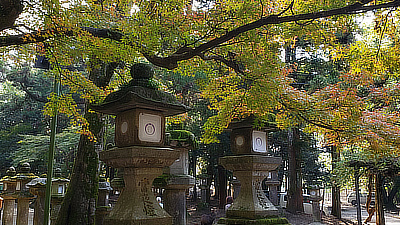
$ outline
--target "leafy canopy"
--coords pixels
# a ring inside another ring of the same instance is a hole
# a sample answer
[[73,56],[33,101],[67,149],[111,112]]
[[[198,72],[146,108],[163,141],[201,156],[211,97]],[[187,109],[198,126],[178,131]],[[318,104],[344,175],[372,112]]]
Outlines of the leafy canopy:
[[[399,147],[398,114],[396,110],[398,98],[397,84],[398,30],[395,25],[399,15],[398,11],[399,1],[348,0],[344,1],[329,0],[293,1],[284,0],[272,1],[213,1],[205,7],[196,8],[195,2],[178,0],[160,1],[125,0],[121,1],[85,1],[61,2],[57,0],[39,0],[37,5],[26,5],[26,13],[34,19],[28,20],[23,16],[18,18],[17,23],[24,23],[35,31],[0,38],[0,45],[5,56],[14,57],[12,49],[17,50],[16,61],[32,58],[38,47],[29,43],[45,42],[45,54],[50,60],[62,83],[69,86],[71,90],[91,102],[101,101],[106,94],[117,89],[126,79],[126,68],[136,60],[143,58],[156,65],[188,75],[200,70],[207,75],[203,88],[203,97],[208,98],[218,114],[209,118],[205,126],[204,142],[216,141],[215,135],[219,133],[233,120],[253,114],[264,120],[274,120],[280,128],[306,121],[309,125],[309,130],[324,133],[331,144],[368,141],[370,148],[377,152]],[[349,69],[338,75],[339,82],[315,90],[311,93],[293,88],[290,84],[294,81],[288,76],[294,69],[283,65],[281,53],[286,46],[294,45],[298,37],[307,37],[310,41],[326,50],[328,58],[332,60],[345,60]],[[87,74],[77,70],[65,69],[72,66],[100,62],[126,62],[118,69],[116,78],[109,87],[101,88],[87,78]],[[358,30],[354,15],[371,10],[375,15],[374,20],[375,26],[371,31],[377,40],[373,42],[362,41],[348,46],[341,46],[335,34]],[[65,104],[66,112],[76,116],[73,102]],[[385,80],[384,85],[376,86],[376,80]],[[5,29],[2,34],[11,34],[12,29]],[[68,96],[63,96],[66,103],[71,100]],[[364,90],[366,95],[359,95],[360,90]]]

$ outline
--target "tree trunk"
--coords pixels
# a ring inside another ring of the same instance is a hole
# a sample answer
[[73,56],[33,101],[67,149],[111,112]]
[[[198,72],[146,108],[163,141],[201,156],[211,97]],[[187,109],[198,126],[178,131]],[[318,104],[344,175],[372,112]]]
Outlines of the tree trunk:
[[[81,135],[75,160],[73,171],[67,192],[64,199],[56,224],[61,225],[90,224],[94,224],[94,220],[95,206],[97,197],[98,185],[98,156],[97,147],[94,142],[90,140],[85,136]],[[85,117],[92,127],[92,131],[97,137],[101,137],[102,124],[101,117],[95,113],[90,113],[86,112]]]
[[[340,187],[337,182],[338,181],[333,180],[332,185],[332,210],[331,214],[339,219],[341,219],[341,211],[340,192]],[[331,147],[332,165],[332,170],[334,170],[336,166],[336,164],[340,159],[340,154],[337,150],[335,146],[333,146]]]
[[372,196],[373,188],[373,179],[374,177],[372,173],[368,174],[368,193],[366,205],[366,209],[368,213],[368,216],[364,222],[367,223],[371,221],[373,214],[374,216],[375,211],[375,207],[371,207]]
[[288,141],[289,145],[288,150],[288,172],[289,176],[288,177],[289,181],[288,190],[287,197],[288,195],[287,210],[293,213],[299,212],[303,212],[304,210],[303,204],[302,187],[301,160],[300,158],[301,154],[301,151],[299,147],[296,143],[300,137],[300,132],[298,128],[294,128],[288,131]]
[[[89,112],[86,105],[85,110],[85,117],[89,125],[89,129],[96,138],[96,143],[85,135],[81,135],[74,164],[73,170],[68,188],[61,207],[56,223],[56,225],[89,225],[94,224],[95,209],[98,192],[98,183],[99,165],[98,152],[103,149],[103,142],[104,126],[101,114],[93,112]],[[107,86],[112,76],[114,69],[119,65],[115,62],[110,64],[104,64],[100,67],[91,66],[92,70],[90,70],[89,79],[96,85],[102,88]],[[95,59],[94,63],[102,63]]]
[[375,197],[376,207],[376,225],[385,225],[384,210],[383,205],[384,207],[383,200],[383,178],[381,174],[377,174],[376,177],[376,183],[375,181],[376,187],[375,186],[376,193]]

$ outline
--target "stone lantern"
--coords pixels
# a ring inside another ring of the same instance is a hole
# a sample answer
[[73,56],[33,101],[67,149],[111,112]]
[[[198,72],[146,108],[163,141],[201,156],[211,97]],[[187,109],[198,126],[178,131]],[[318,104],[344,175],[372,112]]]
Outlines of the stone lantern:
[[314,222],[321,222],[321,212],[319,202],[320,200],[321,202],[322,198],[320,195],[320,187],[316,185],[313,185],[309,187],[310,199],[312,202],[312,208],[313,218]]
[[109,194],[113,189],[110,184],[110,183],[106,181],[105,177],[101,177],[99,181],[99,191],[98,198],[97,202],[99,206],[108,206],[109,204]]
[[100,177],[99,182],[99,189],[97,202],[96,213],[96,220],[95,224],[103,224],[105,216],[108,214],[111,209],[109,205],[109,194],[113,189],[110,184],[111,183],[107,182],[105,177]]
[[206,203],[207,201],[207,191],[209,188],[208,182],[209,176],[207,174],[201,173],[203,174],[198,175],[199,181],[199,187],[201,191],[201,201],[202,203]]
[[47,178],[45,177],[39,177],[41,178],[36,178],[30,181],[27,185],[29,188],[30,193],[36,196],[36,199],[34,205],[34,210],[33,225],[40,225],[44,223],[44,218],[45,198],[46,186]]
[[61,206],[63,200],[69,183],[69,179],[63,178],[61,173],[61,169],[60,168],[56,168],[54,172],[54,178],[52,178],[51,207],[50,217],[51,223],[52,225],[55,224],[58,215],[60,210]]
[[14,167],[10,167],[7,171],[7,175],[6,176],[2,178],[3,186],[3,191],[1,195],[0,195],[3,199],[4,201],[3,206],[3,210],[2,225],[14,224],[13,223],[13,219],[15,208],[15,199],[16,199],[14,195],[15,193],[16,184],[16,180],[11,178],[16,175],[16,171]]
[[[262,189],[262,182],[268,176],[270,171],[274,171],[281,163],[281,158],[277,157],[272,157],[267,155],[267,132],[272,129],[267,127],[260,129],[253,128],[255,120],[252,115],[246,119],[241,121],[231,123],[228,128],[231,130],[231,144],[232,152],[236,155],[223,157],[219,159],[219,163],[228,170],[233,171],[233,175],[240,181],[241,187],[239,195],[228,209],[226,213],[227,218],[224,218],[219,221],[220,224],[240,224],[267,223],[264,220],[268,220],[268,224],[287,224],[287,219],[278,217],[278,210],[269,200]],[[261,218],[264,221],[257,221]]]
[[[37,196],[34,208],[35,208],[34,217],[33,221],[34,225],[42,225],[44,221],[44,214],[45,200],[46,186],[47,180],[46,175],[42,175],[42,177],[33,179],[26,185],[29,189],[30,193]],[[63,199],[65,195],[67,186],[70,180],[61,177],[61,169],[57,168],[52,179],[51,205],[51,210],[50,214],[51,224],[54,224],[58,214]]]
[[115,138],[116,147],[100,152],[100,159],[110,166],[117,168],[123,168],[124,172],[124,181],[125,185],[114,208],[104,220],[104,225],[115,224],[172,224],[172,217],[159,206],[151,189],[153,180],[161,174],[164,167],[169,166],[179,157],[180,151],[164,147],[165,131],[165,117],[180,114],[186,112],[187,108],[183,105],[177,102],[173,96],[167,93],[157,90],[151,83],[151,78],[153,74],[152,68],[145,64],[134,64],[131,69],[132,80],[124,87],[106,97],[105,101],[101,104],[92,106],[93,110],[107,114],[116,115]]
[[190,132],[183,130],[174,130],[169,132],[170,137],[169,140],[170,140],[168,145],[172,148],[180,151],[180,155],[179,159],[174,162],[169,168],[169,172],[164,189],[165,189],[163,194],[164,198],[164,202],[163,207],[173,218],[173,224],[186,225],[187,221],[186,200],[186,190],[190,187],[194,186],[195,178],[189,175],[189,150],[195,148],[195,140],[194,135]]
[[35,197],[29,192],[29,188],[26,185],[33,179],[38,177],[32,173],[30,173],[30,164],[28,163],[22,163],[20,166],[20,170],[15,177],[12,178],[16,180],[15,195],[18,201],[17,208],[17,225],[21,224],[28,224],[29,208],[29,201]]

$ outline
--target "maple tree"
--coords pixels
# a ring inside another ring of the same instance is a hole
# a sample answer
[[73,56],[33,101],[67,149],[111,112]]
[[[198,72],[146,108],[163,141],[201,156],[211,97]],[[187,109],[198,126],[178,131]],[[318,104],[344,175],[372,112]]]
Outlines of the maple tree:
[[[69,86],[72,93],[78,93],[89,103],[99,102],[108,94],[127,81],[129,64],[145,59],[154,65],[189,75],[201,69],[209,79],[203,83],[203,97],[208,98],[218,114],[209,118],[205,126],[206,132],[203,138],[204,143],[217,141],[215,137],[234,119],[255,115],[262,120],[274,120],[281,128],[306,122],[308,131],[322,133],[329,144],[336,145],[368,142],[367,149],[383,157],[389,151],[395,151],[399,147],[398,82],[394,79],[398,74],[399,40],[395,24],[399,16],[397,8],[400,4],[400,0],[349,0],[343,1],[327,0],[295,1],[289,0],[267,1],[212,1],[207,8],[196,7],[195,2],[175,1],[82,1],[64,2],[56,0],[39,0],[26,3],[22,12],[20,4],[9,4],[17,16],[1,12],[0,18],[6,17],[15,22],[12,26],[1,22],[0,48],[3,56],[13,60],[17,63],[32,59],[38,49],[37,43],[46,43],[44,54],[50,59],[54,72],[58,74],[62,83]],[[308,36],[315,46],[321,46],[328,51],[327,55],[333,60],[345,59],[349,69],[339,75],[339,82],[309,92],[291,87],[293,79],[288,76],[293,69],[285,67],[281,59],[281,50],[303,36]],[[82,137],[80,145],[91,145],[91,152],[95,149],[93,142],[102,132],[96,128],[97,133],[90,129],[89,118],[95,124],[102,119],[90,113],[84,117],[77,113],[76,104],[69,94],[59,97],[53,96],[47,108],[50,115],[53,104],[60,104],[60,111],[76,118],[75,123],[84,127],[81,132],[91,138]],[[375,26],[371,31],[378,42],[357,42],[349,46],[339,46],[335,34],[356,26],[354,15],[373,11]],[[105,64],[124,62],[106,74]],[[84,212],[77,221],[90,221],[91,212]],[[87,72],[73,68],[82,64],[87,66]],[[0,5],[20,1],[2,0]],[[80,173],[85,173],[87,168],[81,168]],[[365,95],[359,95],[362,89]]]

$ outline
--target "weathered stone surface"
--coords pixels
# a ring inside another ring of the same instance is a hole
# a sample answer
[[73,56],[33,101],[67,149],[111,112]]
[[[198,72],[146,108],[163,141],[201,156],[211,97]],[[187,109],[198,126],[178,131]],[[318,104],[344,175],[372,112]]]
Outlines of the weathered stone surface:
[[231,156],[223,157],[219,159],[220,164],[226,168],[227,169],[233,171],[245,171],[249,170],[256,171],[272,171],[276,169],[281,163],[281,158],[277,157],[264,156],[260,155],[241,155],[237,156]]
[[151,189],[153,180],[162,173],[162,168],[125,168],[124,173],[125,187],[122,191],[117,203],[113,209],[104,221],[104,225],[112,225],[119,224],[117,225],[134,224],[148,225],[163,224],[172,224],[172,217],[161,208],[157,202],[155,197]]
[[13,198],[6,198],[2,197],[4,198],[3,209],[2,225],[6,225],[13,224],[13,217],[15,209],[15,199]]
[[16,224],[19,225],[26,225],[28,224],[29,208],[29,202],[31,198],[18,198],[17,211],[17,219]]
[[279,205],[278,192],[278,187],[280,184],[278,177],[277,171],[274,171],[270,172],[271,177],[267,179],[265,183],[269,188],[269,199],[275,206]]
[[186,175],[171,175],[167,181],[167,185],[165,186],[165,190],[163,195],[164,197],[164,208],[173,218],[173,224],[180,225],[186,225],[186,219],[187,221],[186,212],[186,190],[190,187],[194,186],[195,182],[194,176]]
[[179,159],[174,162],[169,168],[170,171],[169,172],[170,174],[179,175],[187,175],[189,170],[189,158],[188,153],[189,149],[184,147],[175,147],[172,149],[178,150],[180,151],[180,155]]
[[124,168],[124,181],[125,185],[115,206],[108,216],[104,220],[104,225],[128,225],[138,224],[143,225],[168,224],[172,224],[172,217],[163,209],[159,205],[151,189],[153,180],[157,177],[162,174],[162,169],[167,166],[171,165],[175,160],[179,158],[180,152],[167,148],[160,148],[134,146],[122,148],[114,148],[106,151],[100,152],[100,157],[106,164],[115,168]]
[[104,161],[108,165],[115,168],[135,167],[136,168],[150,168],[154,167],[161,168],[171,165],[175,160],[179,158],[180,152],[169,148],[158,148],[150,147],[134,146],[129,147],[121,148],[114,148],[104,151],[100,152],[100,160]]

